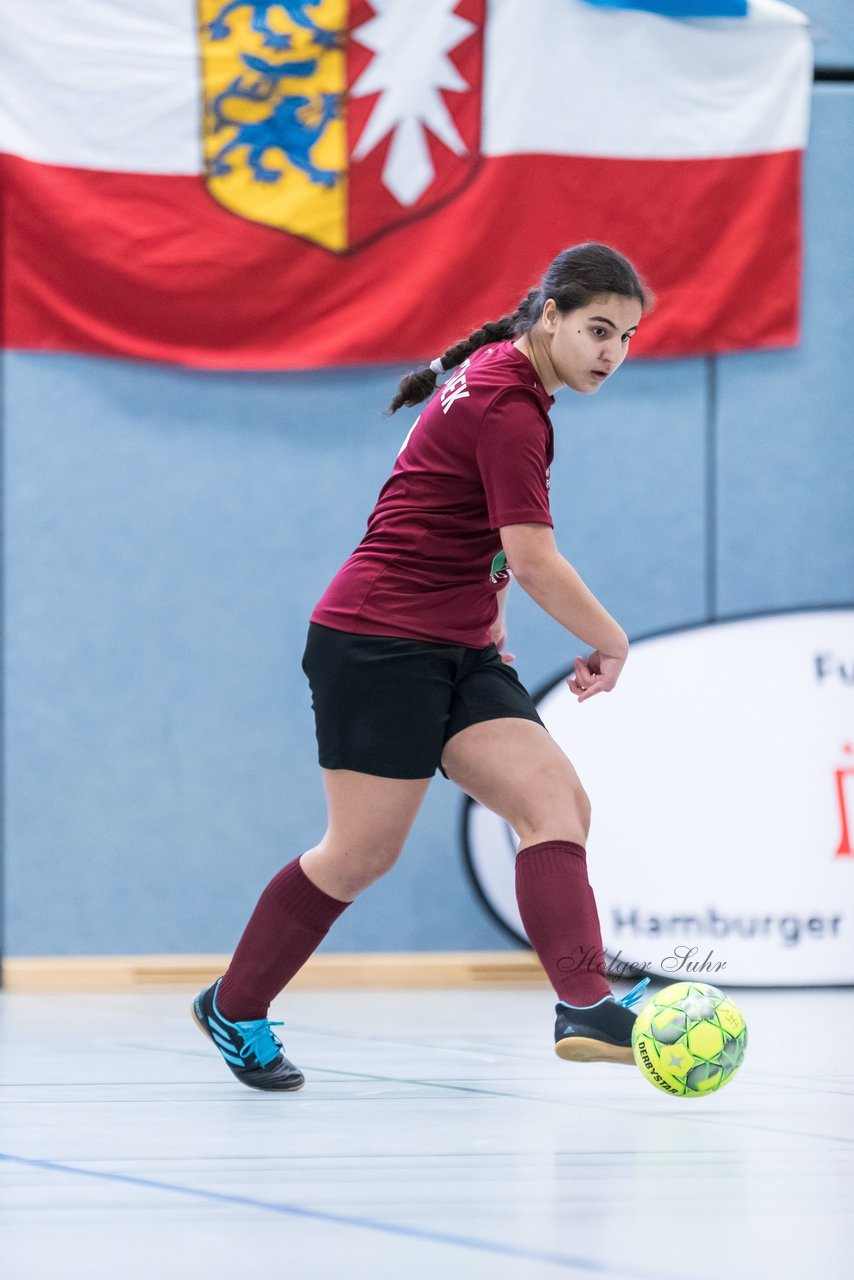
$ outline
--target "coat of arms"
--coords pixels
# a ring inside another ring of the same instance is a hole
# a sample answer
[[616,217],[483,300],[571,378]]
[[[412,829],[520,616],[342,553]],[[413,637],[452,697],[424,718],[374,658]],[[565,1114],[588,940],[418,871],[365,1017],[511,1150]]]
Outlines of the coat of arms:
[[456,195],[468,181],[479,159],[484,0],[277,0],[199,0],[204,101],[203,128],[207,187],[216,200],[236,214],[305,238],[335,252],[350,251]]

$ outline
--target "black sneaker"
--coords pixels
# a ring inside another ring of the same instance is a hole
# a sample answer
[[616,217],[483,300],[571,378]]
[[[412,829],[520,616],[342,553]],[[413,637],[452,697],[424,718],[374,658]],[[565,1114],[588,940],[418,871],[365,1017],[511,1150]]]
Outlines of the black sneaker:
[[633,1064],[632,1029],[636,1016],[629,1007],[642,998],[650,979],[645,977],[625,996],[619,1001],[612,995],[607,996],[592,1006],[575,1007],[563,1002],[556,1004],[555,1053],[564,1060],[588,1062],[609,1062]]
[[197,995],[192,1006],[193,1017],[200,1028],[214,1043],[237,1079],[249,1087],[269,1091],[293,1091],[301,1088],[305,1082],[304,1076],[284,1055],[282,1044],[272,1032],[271,1027],[285,1024],[264,1019],[234,1023],[226,1019],[218,1010],[215,998],[220,979]]

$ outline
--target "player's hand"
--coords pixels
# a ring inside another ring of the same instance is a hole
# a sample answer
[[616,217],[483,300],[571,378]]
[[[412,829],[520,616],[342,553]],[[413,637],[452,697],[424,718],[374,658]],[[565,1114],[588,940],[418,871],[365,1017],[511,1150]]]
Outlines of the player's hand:
[[501,622],[497,622],[493,627],[490,633],[492,641],[497,647],[503,663],[510,663],[515,661],[515,655],[504,651],[507,641],[507,634],[506,629]]
[[625,658],[608,657],[594,650],[585,660],[579,657],[574,658],[574,673],[566,680],[570,691],[582,702],[599,693],[611,691],[615,687],[625,662]]

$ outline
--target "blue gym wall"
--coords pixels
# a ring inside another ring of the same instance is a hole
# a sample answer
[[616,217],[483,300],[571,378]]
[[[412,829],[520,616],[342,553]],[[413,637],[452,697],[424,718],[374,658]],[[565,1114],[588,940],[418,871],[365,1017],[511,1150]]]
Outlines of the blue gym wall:
[[[118,361],[10,353],[4,357],[5,949],[8,955],[229,951],[268,877],[323,834],[324,808],[308,694],[300,663],[308,615],[323,586],[354,545],[415,413],[380,416],[400,373],[396,367],[280,375],[204,374]],[[850,355],[854,328],[854,83],[818,83],[806,169],[806,251],[802,343],[797,350],[705,360],[630,363],[601,395],[591,401],[564,391],[555,405],[556,450],[552,499],[559,545],[632,634],[759,610],[854,600],[854,361]],[[398,867],[343,916],[325,945],[328,950],[446,950],[511,947],[480,906],[463,872],[459,836],[461,795],[437,776]],[[512,644],[521,678],[536,688],[568,664],[574,651],[565,634],[515,587],[510,609]],[[848,0],[810,0],[820,66],[854,67]]]

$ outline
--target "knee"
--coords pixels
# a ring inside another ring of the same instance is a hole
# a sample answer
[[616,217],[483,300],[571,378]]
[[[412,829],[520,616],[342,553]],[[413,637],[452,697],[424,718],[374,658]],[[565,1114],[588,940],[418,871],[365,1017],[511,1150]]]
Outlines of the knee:
[[372,849],[369,853],[353,859],[353,872],[360,880],[363,888],[367,888],[392,870],[400,855],[401,849],[392,847],[384,848]]
[[401,850],[397,845],[377,845],[368,850],[362,850],[352,846],[341,848],[322,842],[315,851],[320,857],[325,875],[334,877],[338,897],[353,898],[388,873],[398,860]]
[[582,786],[578,783],[566,788],[564,795],[560,797],[554,817],[561,829],[569,829],[580,833],[580,839],[578,835],[566,838],[575,839],[578,843],[585,844],[589,834],[591,819],[591,805],[589,797]]
[[551,784],[541,792],[537,801],[528,807],[515,826],[518,834],[526,842],[553,839],[561,839],[586,844],[589,833],[591,820],[591,804],[588,795],[576,778],[568,779],[563,776],[552,780]]

